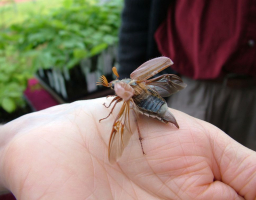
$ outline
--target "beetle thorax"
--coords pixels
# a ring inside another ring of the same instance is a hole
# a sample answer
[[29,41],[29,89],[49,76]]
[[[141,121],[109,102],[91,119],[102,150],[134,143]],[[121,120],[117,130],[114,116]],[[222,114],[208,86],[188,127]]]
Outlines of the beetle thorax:
[[134,94],[134,89],[128,84],[122,81],[119,81],[114,84],[114,89],[117,96],[121,97],[124,101],[128,101]]

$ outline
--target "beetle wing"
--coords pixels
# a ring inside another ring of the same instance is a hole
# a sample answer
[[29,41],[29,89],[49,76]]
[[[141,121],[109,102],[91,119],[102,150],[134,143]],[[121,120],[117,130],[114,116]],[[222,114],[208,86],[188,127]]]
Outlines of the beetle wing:
[[133,112],[130,108],[130,101],[125,101],[127,102],[124,102],[119,112],[115,121],[114,122],[109,142],[108,156],[110,163],[114,163],[121,156],[131,137],[134,131],[133,124],[129,123],[134,120],[132,119],[133,115],[131,115],[131,112]]
[[152,59],[144,63],[131,73],[130,78],[135,80],[138,81],[142,81],[146,80],[151,77],[155,75],[169,66],[173,64],[173,62],[170,58],[166,57],[159,57]]
[[167,97],[183,89],[187,86],[187,84],[183,82],[181,78],[176,75],[172,74],[166,74],[146,81],[145,84],[156,91],[159,95],[163,97]]

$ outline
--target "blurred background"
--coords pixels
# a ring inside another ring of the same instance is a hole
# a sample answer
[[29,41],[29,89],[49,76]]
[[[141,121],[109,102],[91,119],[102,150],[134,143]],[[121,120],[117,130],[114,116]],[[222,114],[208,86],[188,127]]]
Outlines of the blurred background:
[[106,96],[111,91],[95,85],[100,76],[104,74],[108,78],[112,78],[111,68],[116,64],[116,60],[118,37],[118,32],[120,24],[120,16],[123,5],[123,0],[53,0],[0,0],[0,123],[5,123],[29,112],[36,111],[58,104],[78,100]]

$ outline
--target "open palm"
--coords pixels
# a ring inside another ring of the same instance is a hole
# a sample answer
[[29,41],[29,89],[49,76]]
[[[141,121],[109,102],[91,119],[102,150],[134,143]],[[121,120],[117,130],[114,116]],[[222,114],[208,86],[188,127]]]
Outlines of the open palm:
[[118,106],[109,118],[98,123],[100,119],[108,115],[110,110],[101,105],[110,101],[105,98],[83,101],[58,106],[25,116],[5,125],[3,129],[8,136],[1,165],[1,183],[15,195],[17,199],[105,199],[148,199],[253,199],[256,195],[256,157],[254,152],[237,143],[215,127],[207,123],[189,116],[178,111],[172,110],[180,126],[180,130],[171,124],[165,124],[153,119],[141,116],[139,124],[143,139],[142,142],[146,155],[142,154],[137,132],[132,136],[121,158],[113,165],[108,162],[108,142],[114,119],[118,111]]

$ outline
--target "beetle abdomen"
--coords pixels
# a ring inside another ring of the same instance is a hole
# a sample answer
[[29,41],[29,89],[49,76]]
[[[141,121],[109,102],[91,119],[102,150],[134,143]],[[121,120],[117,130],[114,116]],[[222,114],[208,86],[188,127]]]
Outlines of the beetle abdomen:
[[[152,95],[145,95],[143,99],[139,98],[133,98],[137,106],[141,108],[149,111],[153,113],[154,113],[158,114],[162,106],[165,102],[157,97]],[[136,101],[136,99],[139,99],[139,101]]]
[[171,122],[172,123],[178,128],[179,127],[176,120],[172,114],[168,109],[168,107],[166,101],[159,96],[154,93],[155,92],[150,89],[141,87],[140,86],[136,84],[136,86],[134,83],[133,87],[135,91],[135,95],[132,98],[135,103],[139,109],[140,113],[149,117],[155,118],[165,123]]
[[132,86],[135,92],[134,96],[132,97],[135,103],[140,109],[145,110],[145,111],[156,115],[160,114],[161,108],[166,102],[161,97],[156,94],[149,88],[143,85],[139,85],[135,83],[134,83],[130,86]]
[[165,101],[164,104],[161,105],[160,109],[158,109],[158,112],[154,112],[150,110],[148,110],[143,107],[141,107],[137,105],[139,109],[139,112],[144,115],[150,117],[155,118],[165,123],[171,122],[172,123],[178,128],[179,128],[179,126],[175,118],[172,113],[168,110],[168,107]]

